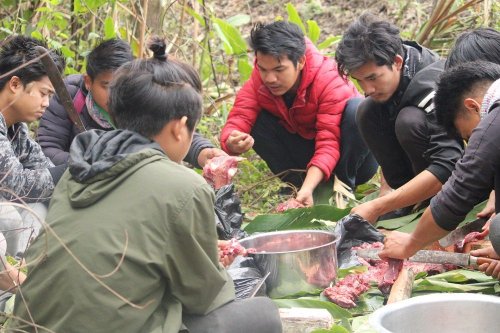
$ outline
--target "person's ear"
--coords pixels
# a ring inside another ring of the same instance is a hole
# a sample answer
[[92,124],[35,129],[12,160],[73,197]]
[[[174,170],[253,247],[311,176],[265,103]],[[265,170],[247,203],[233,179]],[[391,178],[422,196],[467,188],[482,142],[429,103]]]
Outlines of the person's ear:
[[188,120],[187,116],[184,116],[180,119],[176,120],[174,125],[172,129],[173,131],[174,138],[178,141],[181,141],[183,138],[183,132],[185,129],[187,125],[187,120]]
[[20,91],[24,89],[24,86],[21,80],[18,76],[12,76],[9,81],[8,84],[8,88],[12,93],[16,93],[16,91]]
[[306,62],[306,58],[304,54],[303,56],[301,56],[298,60],[298,64],[297,66],[298,70],[302,70],[304,67]]
[[471,98],[466,98],[463,103],[468,112],[470,112],[473,114],[475,114],[480,115],[481,105],[475,99]]
[[90,87],[92,86],[92,79],[88,74],[84,74],[83,76],[85,88],[89,91],[90,91]]
[[402,69],[403,63],[403,57],[399,54],[395,56],[394,61],[394,65],[396,69],[396,70],[400,71]]

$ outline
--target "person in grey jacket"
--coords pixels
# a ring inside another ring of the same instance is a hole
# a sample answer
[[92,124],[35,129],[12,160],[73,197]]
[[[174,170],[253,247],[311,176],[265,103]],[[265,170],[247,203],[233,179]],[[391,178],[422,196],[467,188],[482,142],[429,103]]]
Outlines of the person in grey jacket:
[[[50,96],[54,94],[54,89],[40,60],[35,48],[37,46],[47,47],[45,43],[25,36],[12,36],[3,41],[0,47],[0,227],[7,241],[7,253],[12,256],[21,255],[28,245],[29,239],[37,234],[41,226],[38,219],[43,219],[46,213],[46,208],[42,203],[47,202],[51,196],[55,185],[62,174],[64,167],[55,167],[49,159],[45,157],[38,143],[31,139],[26,122],[31,122],[39,119],[49,105]],[[65,64],[63,57],[57,52],[51,51],[50,55],[61,72]]]
[[[87,57],[86,74],[69,75],[65,80],[68,91],[73,99],[73,103],[86,129],[112,130],[115,126],[108,112],[108,86],[116,69],[134,58],[129,43],[119,39],[109,39],[101,43],[92,50]],[[74,137],[80,132],[72,122],[57,96],[53,97],[46,112],[41,118],[37,134],[39,142],[45,155],[49,157],[55,165],[61,165],[67,163],[69,156],[69,149]],[[222,150],[215,148],[213,144],[199,134],[195,133],[192,145],[185,160],[196,167],[203,167],[207,160],[215,156],[226,155]]]
[[[441,123],[450,133],[457,133],[468,142],[464,155],[457,163],[455,170],[442,189],[431,201],[429,206],[423,214],[414,232],[410,234],[394,232],[386,238],[384,250],[380,254],[380,258],[408,258],[421,249],[455,229],[473,207],[484,199],[492,189],[500,187],[500,65],[483,61],[475,61],[462,64],[451,68],[441,76],[435,98],[436,109]],[[495,206],[498,213],[500,207],[499,196],[497,196]],[[483,265],[480,269],[487,270]]]

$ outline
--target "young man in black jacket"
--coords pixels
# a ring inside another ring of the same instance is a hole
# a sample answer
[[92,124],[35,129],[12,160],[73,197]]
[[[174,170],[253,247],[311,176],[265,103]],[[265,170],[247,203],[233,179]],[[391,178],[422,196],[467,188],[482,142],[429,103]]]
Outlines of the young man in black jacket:
[[[69,75],[66,79],[66,85],[76,110],[80,117],[86,129],[92,129],[111,130],[115,128],[108,112],[108,86],[116,69],[134,58],[129,44],[119,39],[110,39],[101,43],[90,52],[87,58],[86,74]],[[51,100],[49,108],[40,121],[38,132],[38,140],[45,154],[56,165],[66,164],[69,158],[69,148],[74,138],[79,132],[70,119],[57,96]],[[191,147],[185,160],[197,167],[203,167],[208,159],[217,156],[226,155],[222,150],[215,148],[213,144],[196,132]]]
[[[443,237],[458,226],[473,207],[484,199],[492,189],[500,187],[500,65],[482,61],[464,63],[452,68],[442,75],[438,87],[435,100],[439,121],[450,133],[457,133],[468,142],[463,158],[456,164],[456,169],[438,194],[431,200],[430,205],[423,214],[414,232],[410,234],[394,232],[386,239],[384,249],[380,257],[407,258],[434,241]],[[498,258],[498,254],[491,252],[483,251],[470,252],[473,255],[485,255]],[[496,196],[496,213],[498,213],[500,206],[500,196]],[[494,270],[488,271],[488,264],[479,268],[492,275]],[[495,277],[500,278],[500,271],[496,271]],[[494,241],[499,241],[497,235]]]
[[443,70],[444,62],[439,59],[438,55],[414,42],[402,42],[398,27],[365,13],[346,30],[336,52],[336,58],[340,73],[356,80],[364,91],[367,97],[360,105],[357,112],[357,124],[364,139],[379,164],[388,187],[381,190],[381,195],[376,199],[356,207],[351,211],[374,223],[383,215],[392,211],[405,208],[403,212],[408,213],[411,206],[424,202],[436,194],[451,174],[455,163],[463,153],[460,140],[448,137],[445,130],[437,123],[434,111],[433,99],[436,81]]

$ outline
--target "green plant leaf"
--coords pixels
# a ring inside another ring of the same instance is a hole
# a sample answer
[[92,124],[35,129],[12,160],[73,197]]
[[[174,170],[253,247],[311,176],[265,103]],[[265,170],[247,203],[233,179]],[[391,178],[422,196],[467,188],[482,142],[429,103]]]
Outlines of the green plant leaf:
[[421,210],[420,212],[415,213],[397,218],[380,221],[376,224],[377,228],[383,228],[389,230],[393,230],[398,229],[409,224],[411,222],[419,218],[422,214]]
[[351,208],[341,209],[328,205],[317,205],[312,207],[306,208],[291,209],[281,214],[272,214],[260,215],[254,218],[252,222],[250,222],[244,230],[249,233],[286,230],[309,229],[326,229],[329,227],[324,223],[317,220],[337,221],[348,214]]
[[250,78],[253,68],[250,64],[248,60],[248,57],[238,57],[238,71],[240,75],[240,83],[242,84],[248,80]]
[[307,33],[304,25],[302,20],[299,15],[296,9],[292,3],[288,3],[286,4],[286,8],[288,15],[288,21],[296,24],[301,28],[304,34],[306,34]]
[[312,20],[308,20],[307,23],[308,27],[308,31],[307,34],[309,39],[310,39],[315,45],[318,40],[320,36],[321,30],[316,21]]
[[104,24],[104,35],[105,39],[110,39],[115,37],[116,35],[115,29],[114,26],[114,22],[112,18],[108,16],[109,17],[106,17]]
[[342,36],[330,36],[318,45],[318,49],[320,50],[325,49],[334,44],[339,42],[341,40]]
[[191,8],[192,7],[186,6],[185,7],[185,11],[195,19],[197,20],[199,24],[203,27],[205,27],[205,21],[203,17],[204,16],[202,16]]
[[226,19],[226,22],[230,24],[235,27],[237,27],[250,23],[251,19],[252,18],[248,15],[242,14],[239,14],[235,15]]
[[333,303],[326,301],[319,300],[313,299],[303,298],[301,299],[274,299],[273,301],[281,308],[291,308],[295,307],[310,308],[315,308],[326,309],[331,314],[334,319],[347,319],[352,317],[351,313],[347,310]]
[[227,54],[231,54],[240,55],[247,54],[247,47],[246,43],[241,34],[235,27],[223,20],[215,18],[213,20],[216,31],[219,36],[225,45],[224,48]]
[[377,333],[377,332],[369,323],[369,315],[363,315],[365,316],[360,316],[353,318],[352,323],[352,325],[353,333]]

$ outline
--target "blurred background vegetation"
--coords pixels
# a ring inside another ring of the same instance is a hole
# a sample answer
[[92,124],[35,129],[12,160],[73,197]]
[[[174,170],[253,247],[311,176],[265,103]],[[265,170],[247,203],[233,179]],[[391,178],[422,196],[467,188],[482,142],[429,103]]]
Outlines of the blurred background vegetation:
[[[85,68],[85,56],[100,40],[118,37],[127,40],[132,46],[136,57],[148,57],[146,44],[148,37],[154,34],[166,37],[169,55],[190,63],[198,70],[204,83],[205,113],[198,130],[218,145],[218,136],[234,100],[234,95],[250,75],[253,55],[245,42],[253,23],[268,22],[278,19],[286,19],[299,24],[310,39],[327,55],[332,55],[344,29],[362,12],[370,11],[400,26],[404,39],[416,40],[445,56],[457,35],[466,30],[486,25],[500,30],[500,2],[493,0],[454,1],[450,0],[402,0],[384,1],[362,0],[308,0],[291,2],[278,0],[144,0],[131,1],[116,0],[2,0],[0,7],[0,36],[2,40],[12,34],[24,34],[46,40],[50,46],[60,49],[67,60],[66,74],[83,72]],[[265,163],[251,151],[245,155],[246,160],[240,164],[240,171],[235,180],[245,211],[250,215],[271,211],[282,198],[278,194],[281,184],[270,172]]]

